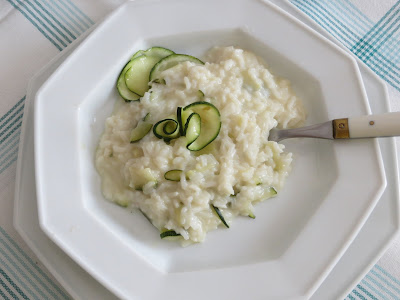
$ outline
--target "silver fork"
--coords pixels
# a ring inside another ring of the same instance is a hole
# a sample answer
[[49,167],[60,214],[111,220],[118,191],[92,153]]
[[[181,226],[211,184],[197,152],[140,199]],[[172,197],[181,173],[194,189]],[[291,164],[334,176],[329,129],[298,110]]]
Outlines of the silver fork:
[[278,142],[285,139],[292,138],[297,138],[301,137],[306,138],[335,139],[347,139],[362,138],[381,137],[400,136],[400,112],[394,112],[377,115],[368,115],[348,118],[336,119],[322,123],[304,127],[291,129],[285,129],[281,130],[274,128],[271,130],[268,138],[269,141],[274,141]]

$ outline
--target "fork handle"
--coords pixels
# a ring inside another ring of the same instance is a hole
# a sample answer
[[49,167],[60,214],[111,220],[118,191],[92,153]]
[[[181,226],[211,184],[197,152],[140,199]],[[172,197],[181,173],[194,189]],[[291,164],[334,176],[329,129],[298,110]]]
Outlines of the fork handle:
[[400,112],[393,112],[389,113],[375,115],[368,115],[356,117],[352,117],[344,119],[336,119],[332,121],[333,125],[333,136],[335,139],[356,138],[381,137],[396,136],[400,136]]

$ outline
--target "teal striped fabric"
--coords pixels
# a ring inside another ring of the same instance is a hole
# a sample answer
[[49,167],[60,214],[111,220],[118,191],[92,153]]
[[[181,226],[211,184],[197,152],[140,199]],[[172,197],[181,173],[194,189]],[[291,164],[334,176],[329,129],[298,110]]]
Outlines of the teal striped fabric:
[[[290,0],[295,6],[306,14],[326,30],[391,86],[400,91],[399,39],[400,15],[400,0],[395,3],[378,22],[373,22],[349,0]],[[0,299],[69,299],[68,295],[60,288],[59,284],[50,279],[46,274],[18,245],[7,233],[4,228],[0,227]],[[71,0],[0,0],[6,1],[11,5],[39,32],[57,49],[61,51],[95,23]],[[18,147],[25,97],[21,99],[15,99],[15,105],[6,113],[0,117],[0,175],[14,165],[17,159]],[[379,265],[376,265],[349,294],[345,299],[400,299],[400,281]]]
[[375,23],[368,19],[358,8],[354,6],[350,0],[291,0],[292,3],[315,21],[339,41],[384,80],[400,92],[400,67],[399,63],[400,51],[399,43],[400,11],[400,1],[396,2],[379,21]]
[[[71,299],[60,286],[60,285],[48,276],[18,245],[7,233],[4,228],[0,227],[0,299]],[[78,7],[75,3],[69,0],[50,0],[46,1],[30,0],[6,0],[23,16],[57,49],[61,51],[95,23],[84,13]],[[0,174],[15,165],[17,159],[19,139],[22,121],[25,97],[16,101],[16,102],[7,113],[0,117]]]

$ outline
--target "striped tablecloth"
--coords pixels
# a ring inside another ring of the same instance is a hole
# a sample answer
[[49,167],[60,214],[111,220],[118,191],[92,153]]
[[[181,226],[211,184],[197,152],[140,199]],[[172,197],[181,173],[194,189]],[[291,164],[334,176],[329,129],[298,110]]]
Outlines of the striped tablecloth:
[[[19,138],[27,85],[31,77],[55,56],[107,14],[124,1],[120,0],[82,0],[0,0],[0,70],[1,74],[0,87],[0,278],[0,299],[69,299],[70,297],[29,249],[13,227],[13,204],[15,175]],[[400,1],[392,0],[290,0],[291,3],[329,33],[383,79],[388,86],[391,110],[400,112]],[[357,284],[346,299],[400,299],[400,237],[389,249],[359,284]],[[369,99],[374,102],[380,99]]]

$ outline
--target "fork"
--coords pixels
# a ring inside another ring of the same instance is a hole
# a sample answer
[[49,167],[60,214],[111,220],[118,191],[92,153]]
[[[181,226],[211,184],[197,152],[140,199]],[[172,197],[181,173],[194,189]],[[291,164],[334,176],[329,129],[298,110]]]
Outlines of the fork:
[[400,136],[400,112],[392,112],[390,113],[372,115],[368,115],[338,119],[336,119],[322,123],[304,127],[291,129],[282,129],[280,130],[276,128],[271,129],[268,140],[278,142],[285,139],[292,138],[309,138],[332,139],[349,139],[362,138],[383,137]]

